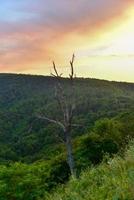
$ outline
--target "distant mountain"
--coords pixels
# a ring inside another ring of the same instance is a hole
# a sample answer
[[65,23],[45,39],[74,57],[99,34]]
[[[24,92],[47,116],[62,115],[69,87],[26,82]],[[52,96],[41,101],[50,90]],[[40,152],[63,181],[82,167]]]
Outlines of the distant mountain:
[[[32,162],[39,159],[44,158],[48,159],[53,153],[59,141],[53,132],[59,133],[59,129],[45,121],[41,121],[36,118],[37,113],[41,111],[52,118],[61,117],[61,115],[54,97],[55,87],[57,80],[52,77],[29,75],[3,74],[0,74],[0,151],[0,158],[1,162],[12,160],[19,160],[27,162]],[[116,116],[121,113],[132,111],[134,110],[134,83],[112,82],[103,80],[93,79],[76,78],[75,83],[75,88],[76,108],[74,121],[83,125],[83,128],[76,128],[73,132],[74,137],[84,134],[88,130],[93,127],[95,121],[101,118],[107,117],[110,118]],[[63,77],[62,82],[68,94],[69,92],[68,79]]]

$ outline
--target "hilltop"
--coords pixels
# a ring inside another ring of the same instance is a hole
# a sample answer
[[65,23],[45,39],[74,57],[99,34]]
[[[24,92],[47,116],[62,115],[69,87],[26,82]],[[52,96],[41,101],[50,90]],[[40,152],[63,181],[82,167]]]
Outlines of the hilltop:
[[[26,162],[31,162],[45,157],[48,158],[50,153],[57,145],[59,141],[52,132],[54,131],[59,132],[59,130],[47,122],[36,120],[36,115],[40,110],[46,114],[44,115],[50,116],[54,118],[61,115],[57,109],[56,102],[54,96],[54,90],[56,83],[56,79],[52,77],[29,75],[4,74],[0,74],[0,145],[3,150],[0,152],[0,161],[18,160],[22,160]],[[77,107],[75,112],[75,122],[82,124],[81,129],[76,128],[73,133],[74,137],[82,135],[94,126],[96,120],[107,117],[111,118],[121,113],[133,111],[134,105],[134,83],[129,83],[113,82],[102,80],[92,79],[76,78],[75,82],[76,98]],[[67,90],[68,85],[68,79],[63,78],[62,81]]]

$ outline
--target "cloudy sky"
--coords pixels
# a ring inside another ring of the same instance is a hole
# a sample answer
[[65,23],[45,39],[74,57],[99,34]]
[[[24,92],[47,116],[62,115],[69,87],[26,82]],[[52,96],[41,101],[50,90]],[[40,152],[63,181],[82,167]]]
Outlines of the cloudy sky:
[[39,74],[49,75],[52,69],[52,60],[54,60],[61,71],[63,71],[65,75],[68,73],[69,66],[68,64],[72,54],[75,53],[75,68],[77,76],[92,77],[103,79],[125,81],[134,82],[134,0],[53,0],[0,0],[0,72]]

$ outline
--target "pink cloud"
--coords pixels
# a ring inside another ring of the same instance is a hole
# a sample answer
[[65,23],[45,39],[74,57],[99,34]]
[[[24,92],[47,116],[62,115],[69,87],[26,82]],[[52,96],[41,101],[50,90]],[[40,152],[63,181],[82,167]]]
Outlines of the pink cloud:
[[[72,33],[79,34],[84,37],[87,32],[91,32],[96,31],[99,29],[103,29],[103,26],[113,19],[121,16],[129,6],[134,5],[134,2],[131,0],[97,0],[92,1],[86,0],[77,0],[77,4],[75,0],[61,0],[57,1],[55,0],[43,1],[45,0],[33,1],[29,0],[29,4],[25,0],[22,5],[18,5],[14,8],[14,12],[18,12],[23,13],[21,20],[16,21],[14,20],[4,21],[0,20],[0,70],[4,72],[5,68],[11,71],[15,69],[19,71],[25,69],[31,65],[31,69],[35,64],[37,65],[41,62],[46,61],[46,62],[50,61],[53,56],[57,53],[55,43],[62,40],[66,42],[66,37]],[[29,14],[34,14],[29,18],[24,18],[24,16]]]

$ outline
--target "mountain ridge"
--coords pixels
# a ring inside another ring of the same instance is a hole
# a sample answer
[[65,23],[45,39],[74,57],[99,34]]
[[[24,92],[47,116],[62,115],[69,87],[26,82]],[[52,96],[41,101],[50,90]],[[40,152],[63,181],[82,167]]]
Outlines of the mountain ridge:
[[[17,76],[22,76],[27,77],[31,78],[29,77],[45,78],[55,78],[50,75],[33,74],[14,73],[0,73],[0,77],[3,76],[12,76],[10,77]],[[92,77],[76,77],[77,80],[97,80],[106,82],[115,83],[123,83],[130,84],[134,84],[134,82],[123,81],[117,80],[111,80],[98,78]],[[62,79],[66,79],[69,77],[64,77],[63,75]]]

